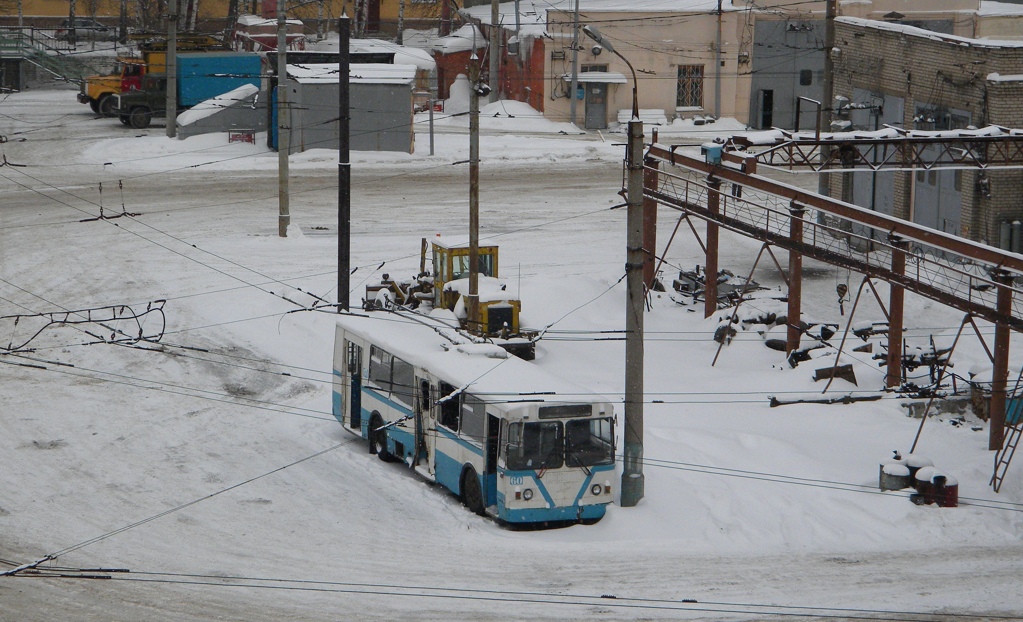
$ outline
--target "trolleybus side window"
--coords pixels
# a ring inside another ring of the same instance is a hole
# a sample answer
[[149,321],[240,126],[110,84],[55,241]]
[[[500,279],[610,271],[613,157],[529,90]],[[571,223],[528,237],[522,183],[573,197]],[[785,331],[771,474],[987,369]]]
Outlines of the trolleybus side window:
[[[460,411],[460,397],[454,397],[445,401],[441,402],[441,407],[440,424],[453,431],[458,431]],[[440,394],[442,398],[450,394],[455,391],[454,387],[446,383],[440,382]]]
[[370,354],[370,380],[382,390],[390,393],[393,399],[410,407],[413,405],[414,370],[410,364],[396,357],[376,346],[372,346]]
[[485,406],[484,402],[473,396],[467,394],[463,396],[462,407],[462,412],[459,431],[461,437],[477,445],[482,447],[484,436]]
[[566,451],[565,464],[570,467],[582,467],[609,464],[614,464],[614,450],[611,419],[606,418],[588,420],[584,419],[572,420],[565,423]]
[[391,354],[376,346],[371,346],[370,361],[369,379],[379,388],[389,392],[391,389],[391,364],[392,358]]
[[507,454],[508,454],[507,466],[509,470],[546,469],[555,469],[563,466],[563,428],[560,421],[545,421],[543,422],[517,422],[509,425]]
[[410,408],[413,406],[414,380],[414,371],[412,365],[399,358],[394,357],[392,361],[392,386],[391,390],[393,399],[406,405]]

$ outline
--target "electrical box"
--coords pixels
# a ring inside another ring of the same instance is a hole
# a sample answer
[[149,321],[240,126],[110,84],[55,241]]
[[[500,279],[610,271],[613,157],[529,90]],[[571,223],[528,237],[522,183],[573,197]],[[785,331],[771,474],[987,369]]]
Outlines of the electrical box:
[[723,145],[712,143],[707,143],[701,146],[701,153],[705,158],[705,163],[713,165],[717,165],[721,163],[723,149]]

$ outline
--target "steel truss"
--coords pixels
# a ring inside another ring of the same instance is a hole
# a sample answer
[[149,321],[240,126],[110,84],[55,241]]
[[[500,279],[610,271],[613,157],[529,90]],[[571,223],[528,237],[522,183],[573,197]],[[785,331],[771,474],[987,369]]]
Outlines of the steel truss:
[[[722,228],[789,251],[789,318],[800,317],[801,263],[803,256],[854,271],[891,284],[887,385],[896,386],[901,376],[904,291],[910,291],[995,324],[989,449],[1003,450],[1010,329],[1023,333],[1023,257],[790,186],[755,174],[762,155],[727,154],[722,163],[710,163],[655,144],[647,151],[644,199],[654,205],[660,204],[707,221],[706,270],[717,269],[717,231]],[[792,321],[787,332],[790,351],[798,341],[798,321]],[[710,278],[705,299],[717,301]],[[651,253],[654,244],[647,240]]]

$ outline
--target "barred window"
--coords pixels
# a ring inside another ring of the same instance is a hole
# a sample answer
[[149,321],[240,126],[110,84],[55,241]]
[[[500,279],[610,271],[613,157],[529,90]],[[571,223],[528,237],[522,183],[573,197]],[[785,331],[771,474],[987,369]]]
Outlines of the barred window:
[[677,99],[677,107],[696,108],[703,108],[703,87],[704,65],[679,65],[678,70]]

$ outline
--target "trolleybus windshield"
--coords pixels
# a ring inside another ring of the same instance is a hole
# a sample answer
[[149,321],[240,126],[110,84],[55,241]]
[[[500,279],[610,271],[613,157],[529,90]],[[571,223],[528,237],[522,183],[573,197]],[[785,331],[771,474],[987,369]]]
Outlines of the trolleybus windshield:
[[580,467],[614,464],[613,426],[610,418],[572,420],[563,423],[559,421],[521,422],[508,425],[507,468],[513,470],[557,469],[563,466]]

